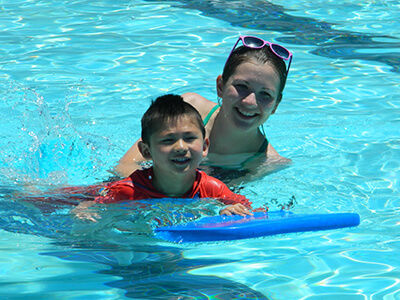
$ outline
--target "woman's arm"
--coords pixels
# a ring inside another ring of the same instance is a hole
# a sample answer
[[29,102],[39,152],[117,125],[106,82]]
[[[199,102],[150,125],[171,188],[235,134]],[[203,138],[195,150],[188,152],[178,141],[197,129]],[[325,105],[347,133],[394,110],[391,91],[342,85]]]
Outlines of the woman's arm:
[[271,144],[268,144],[268,146],[265,152],[266,159],[266,163],[272,165],[288,165],[292,163],[292,160],[288,158],[286,158],[280,155],[274,148]]
[[216,104],[216,103],[211,101],[196,93],[186,93],[181,96],[184,100],[184,101],[190,104],[198,110],[203,119],[205,118],[210,111]]
[[140,169],[141,169],[141,163],[145,162],[146,160],[141,154],[138,148],[138,144],[141,140],[139,139],[124,155],[119,161],[117,165],[114,168],[112,172],[116,175],[124,178],[130,176],[135,170]]

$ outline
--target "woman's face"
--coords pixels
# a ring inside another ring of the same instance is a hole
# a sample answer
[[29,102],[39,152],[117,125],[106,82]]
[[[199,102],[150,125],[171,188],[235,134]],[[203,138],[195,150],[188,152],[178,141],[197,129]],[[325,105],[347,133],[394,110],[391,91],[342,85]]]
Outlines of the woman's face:
[[252,130],[263,124],[276,109],[280,100],[279,87],[280,89],[280,79],[278,74],[269,62],[261,65],[257,62],[253,60],[243,63],[238,66],[236,70],[224,84],[219,76],[217,83],[218,96],[222,98],[222,111],[224,112],[226,119],[232,123],[231,125],[243,130]]

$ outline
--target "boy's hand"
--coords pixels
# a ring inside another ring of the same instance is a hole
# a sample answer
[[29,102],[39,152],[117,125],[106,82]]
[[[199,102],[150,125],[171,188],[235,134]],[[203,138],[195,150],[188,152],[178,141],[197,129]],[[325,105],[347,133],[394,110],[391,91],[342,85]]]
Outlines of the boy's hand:
[[100,215],[96,213],[89,209],[89,207],[93,205],[95,201],[87,201],[79,204],[78,206],[71,210],[71,212],[74,216],[75,217],[81,220],[88,221],[96,222],[100,219]]
[[226,206],[225,208],[220,211],[220,215],[229,215],[227,216],[235,215],[239,215],[244,216],[249,215],[253,215],[248,209],[247,207],[240,203],[236,203],[238,204],[230,205]]

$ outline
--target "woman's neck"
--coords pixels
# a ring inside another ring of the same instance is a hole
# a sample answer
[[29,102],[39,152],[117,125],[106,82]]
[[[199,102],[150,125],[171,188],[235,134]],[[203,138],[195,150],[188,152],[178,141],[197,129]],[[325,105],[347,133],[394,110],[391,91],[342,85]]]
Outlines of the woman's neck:
[[229,154],[248,153],[257,152],[259,148],[263,142],[264,138],[258,128],[250,131],[241,131],[230,125],[224,118],[222,110],[220,110],[217,115],[210,133],[210,146],[209,153],[220,153]]

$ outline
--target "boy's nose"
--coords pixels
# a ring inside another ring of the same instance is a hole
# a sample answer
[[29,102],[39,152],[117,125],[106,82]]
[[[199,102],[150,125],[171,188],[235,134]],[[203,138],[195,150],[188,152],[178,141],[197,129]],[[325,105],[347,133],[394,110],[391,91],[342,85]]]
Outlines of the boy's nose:
[[187,146],[183,139],[180,139],[176,142],[175,147],[175,151],[182,152],[188,151],[187,150]]

